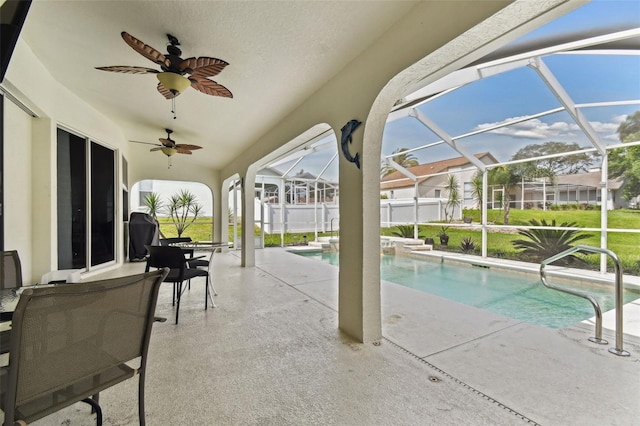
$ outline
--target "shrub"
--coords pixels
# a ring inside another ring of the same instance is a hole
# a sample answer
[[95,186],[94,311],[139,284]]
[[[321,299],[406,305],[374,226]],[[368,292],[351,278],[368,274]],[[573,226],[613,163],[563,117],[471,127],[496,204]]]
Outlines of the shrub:
[[470,237],[464,237],[460,245],[461,250],[465,253],[469,253],[474,251],[476,249],[476,245],[472,238]]
[[[392,235],[403,238],[414,238],[414,226],[412,225],[396,225],[394,230],[392,231]],[[423,236],[419,234],[418,237],[420,239],[424,238]]]
[[[513,246],[517,249],[521,250],[520,253],[536,261],[542,261],[572,247],[578,241],[591,236],[575,230],[539,229],[518,230],[518,234],[528,239],[519,239],[512,241]],[[554,218],[550,224],[543,218],[539,223],[536,219],[532,219],[528,222],[533,226],[540,227],[576,227],[576,222],[564,222],[557,226]],[[568,265],[582,260],[573,254],[556,261],[556,264]]]

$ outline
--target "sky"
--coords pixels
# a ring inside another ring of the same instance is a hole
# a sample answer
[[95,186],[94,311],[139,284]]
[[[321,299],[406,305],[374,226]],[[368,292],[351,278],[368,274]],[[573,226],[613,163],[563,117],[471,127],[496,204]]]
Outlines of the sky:
[[[465,86],[420,107],[424,113],[452,136],[456,136],[489,127],[512,119],[553,109],[562,106],[532,68],[524,67],[478,81]],[[640,108],[640,55],[555,55],[542,58],[576,104],[610,101],[639,100],[635,105],[601,107],[581,110],[605,143],[612,144],[619,142],[616,130],[625,117]],[[460,145],[474,153],[490,151],[500,161],[508,161],[519,149],[531,144],[549,141],[576,142],[580,146],[592,146],[568,113],[562,112],[470,138],[461,139]],[[524,43],[556,36],[570,32],[582,33],[605,28],[619,30],[640,27],[640,0],[595,0],[511,43]],[[382,155],[387,155],[399,148],[415,148],[441,139],[415,119],[409,117],[387,123],[383,139]],[[421,164],[461,155],[445,144],[412,153]],[[294,174],[302,169],[317,174],[324,168],[335,150],[311,156],[295,166]],[[337,163],[335,160],[321,177],[337,181]],[[278,168],[283,171],[293,163],[289,163]]]
[[[418,108],[453,137],[486,128],[516,118],[553,109],[562,106],[532,68],[523,67],[469,84],[423,105]],[[551,55],[542,59],[576,104],[610,101],[638,101],[631,105],[588,108],[581,110],[605,144],[614,144],[619,142],[616,130],[626,116],[640,109],[640,55]],[[500,161],[507,161],[520,149],[531,144],[540,144],[548,141],[575,142],[580,146],[592,146],[568,113],[561,112],[460,140],[461,146],[473,153],[490,152]],[[640,27],[640,0],[595,0],[516,40],[512,44],[532,42],[568,33],[581,33],[602,29],[621,30]],[[387,123],[383,138],[382,155],[387,155],[399,148],[413,148],[439,141],[438,137],[414,118],[408,117]],[[326,168],[321,177],[333,181],[338,180],[338,159],[331,161],[337,150],[327,149],[307,157],[293,167],[291,175],[303,170],[318,175]],[[457,152],[444,143],[435,147],[412,152],[421,164],[459,156]],[[277,167],[282,173],[292,166],[291,162]],[[334,135],[327,139],[337,146]]]

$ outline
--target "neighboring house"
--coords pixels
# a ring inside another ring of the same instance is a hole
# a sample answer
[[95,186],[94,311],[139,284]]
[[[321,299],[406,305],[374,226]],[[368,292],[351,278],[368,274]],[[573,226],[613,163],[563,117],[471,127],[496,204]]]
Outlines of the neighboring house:
[[[477,170],[466,157],[458,157],[450,159],[418,165],[406,169],[417,178],[415,182],[400,171],[396,171],[382,178],[380,186],[381,196],[390,199],[412,199],[417,196],[419,198],[439,198],[446,199],[448,195],[445,188],[449,174],[453,174],[457,177],[463,199],[463,208],[472,208],[477,207],[472,195],[472,179]],[[485,164],[494,164],[498,162],[490,152],[475,154],[477,158]],[[417,181],[417,195],[415,186]]]
[[276,204],[280,203],[279,193],[283,192],[284,196],[283,201],[287,204],[314,204],[317,196],[317,203],[333,203],[337,202],[337,184],[318,177],[301,169],[295,176],[288,176],[284,177],[280,172],[272,168],[264,168],[259,171],[256,177],[256,197],[260,199],[260,193],[263,192],[263,202],[271,204]]
[[[596,171],[582,173],[555,176],[555,184],[551,184],[548,180],[541,179],[533,182],[525,182],[520,188],[514,189],[510,195],[511,207],[523,209],[532,208],[543,208],[543,199],[547,206],[555,204],[559,205],[570,204],[593,205],[601,205],[601,171]],[[623,198],[622,193],[624,182],[623,178],[607,180],[608,193],[607,198],[607,209],[629,208],[629,202]]]

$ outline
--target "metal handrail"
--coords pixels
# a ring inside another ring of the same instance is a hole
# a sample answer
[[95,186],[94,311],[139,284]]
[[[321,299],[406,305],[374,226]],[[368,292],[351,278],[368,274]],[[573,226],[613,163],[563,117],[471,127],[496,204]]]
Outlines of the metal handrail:
[[616,339],[615,348],[610,348],[608,352],[621,356],[630,356],[628,351],[623,350],[623,292],[622,286],[623,274],[621,264],[617,255],[610,250],[601,248],[581,245],[576,245],[541,262],[540,269],[540,277],[542,282],[545,287],[587,299],[593,305],[596,315],[596,336],[588,339],[591,341],[600,344],[607,344],[608,342],[602,339],[602,313],[599,304],[592,295],[574,290],[554,286],[549,283],[546,277],[545,266],[567,256],[580,251],[585,252],[591,252],[605,254],[613,259],[615,271],[615,302],[616,324]]

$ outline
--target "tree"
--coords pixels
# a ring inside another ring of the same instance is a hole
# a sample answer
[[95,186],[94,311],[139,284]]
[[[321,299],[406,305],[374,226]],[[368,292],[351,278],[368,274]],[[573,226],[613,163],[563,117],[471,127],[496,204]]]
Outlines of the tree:
[[455,213],[455,209],[460,207],[462,201],[460,193],[459,188],[458,180],[455,175],[448,175],[446,184],[444,188],[448,192],[447,202],[445,205],[444,214],[445,212],[445,219],[447,222],[451,222]]
[[510,198],[509,196],[514,187],[520,182],[522,178],[517,167],[514,165],[510,165],[506,166],[501,166],[493,168],[488,172],[488,184],[494,186],[500,186],[502,190],[501,205],[504,212],[503,221],[503,225],[508,225],[509,221],[510,205]]
[[480,216],[482,219],[482,212],[483,190],[483,172],[479,169],[473,176],[471,181],[472,187],[472,196],[480,212]]
[[202,211],[203,207],[199,204],[195,195],[188,190],[181,190],[170,197],[167,209],[170,215],[171,219],[177,230],[178,237],[180,237],[183,233],[197,218]]
[[[610,151],[609,156],[609,178],[617,178],[622,177],[626,180],[623,190],[623,196],[627,201],[637,196],[640,194],[640,146],[631,146],[633,147],[620,148]],[[626,143],[640,140],[640,109],[634,113],[628,116],[620,125],[617,130],[621,142]]]
[[[411,153],[404,151],[408,151],[408,148],[398,148],[392,152],[393,157],[393,161],[399,165],[405,168],[413,167],[419,165],[417,158]],[[397,170],[392,166],[385,162],[381,165],[381,176],[383,177],[392,173]]]
[[[574,174],[587,171],[594,162],[594,157],[589,153],[579,153],[550,158],[530,161],[530,162],[518,164],[522,175],[529,178],[544,177],[550,177],[563,174]],[[528,159],[567,152],[576,151],[582,149],[577,143],[566,143],[551,141],[545,143],[526,146],[518,151],[511,159],[516,160]]]

